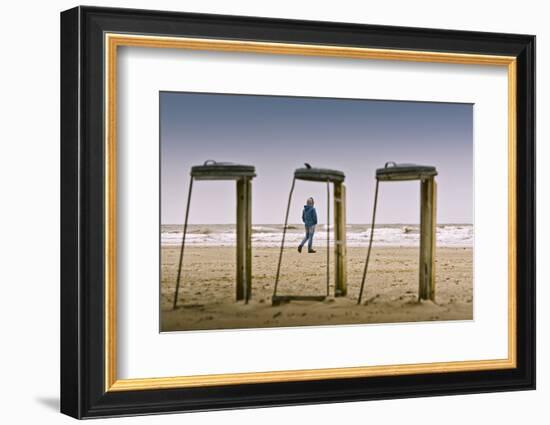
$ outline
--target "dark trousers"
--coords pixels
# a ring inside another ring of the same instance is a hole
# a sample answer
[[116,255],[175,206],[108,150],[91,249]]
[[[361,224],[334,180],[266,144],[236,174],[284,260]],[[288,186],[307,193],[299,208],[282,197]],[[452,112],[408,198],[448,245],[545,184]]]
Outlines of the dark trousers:
[[307,241],[308,245],[308,249],[311,250],[312,248],[313,238],[315,230],[315,225],[311,225],[313,226],[305,226],[305,236],[301,243],[300,242],[300,247],[304,247],[303,246]]

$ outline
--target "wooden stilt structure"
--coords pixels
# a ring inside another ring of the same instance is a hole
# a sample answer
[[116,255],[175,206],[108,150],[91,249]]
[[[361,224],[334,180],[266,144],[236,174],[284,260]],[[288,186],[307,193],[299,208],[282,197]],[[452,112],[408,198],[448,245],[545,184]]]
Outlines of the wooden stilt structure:
[[182,267],[190,206],[192,189],[194,180],[235,180],[237,196],[236,221],[236,264],[236,300],[248,302],[251,295],[252,280],[251,247],[251,194],[252,180],[256,175],[254,166],[208,160],[203,165],[193,166],[191,170],[191,179],[187,202],[177,277],[173,306],[174,310],[177,306],[182,272]]
[[[313,168],[307,164],[305,168],[300,168],[295,170],[288,201],[277,269],[272,300],[272,306],[293,301],[322,301],[330,294],[330,240],[329,236],[330,226],[330,184],[333,183],[334,211],[334,220],[333,224],[334,234],[335,274],[334,278],[335,296],[345,296],[347,292],[346,253],[346,230],[345,207],[345,187],[343,183],[346,177],[342,171],[319,168]],[[296,180],[323,182],[327,184],[327,260],[326,283],[326,295],[281,295],[277,293],[284,249],[284,245],[290,207]]]
[[419,291],[418,296],[419,300],[427,299],[435,301],[435,260],[436,238],[436,191],[437,185],[435,179],[437,172],[436,167],[411,164],[397,164],[389,161],[384,168],[376,169],[376,187],[370,238],[366,261],[357,304],[361,303],[365,283],[375,227],[375,220],[379,182],[420,180],[420,250],[419,273]]

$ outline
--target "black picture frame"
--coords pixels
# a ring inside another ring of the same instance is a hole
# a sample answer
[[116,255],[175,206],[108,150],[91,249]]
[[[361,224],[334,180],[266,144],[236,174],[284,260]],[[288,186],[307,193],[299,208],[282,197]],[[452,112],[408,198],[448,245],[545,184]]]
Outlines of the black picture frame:
[[[61,412],[76,418],[81,418],[321,403],[535,389],[535,36],[307,21],[91,7],[77,7],[61,13]],[[303,381],[113,392],[105,391],[104,292],[104,205],[104,90],[104,32],[131,33],[304,44],[514,56],[517,60],[517,202],[517,368],[510,369]]]

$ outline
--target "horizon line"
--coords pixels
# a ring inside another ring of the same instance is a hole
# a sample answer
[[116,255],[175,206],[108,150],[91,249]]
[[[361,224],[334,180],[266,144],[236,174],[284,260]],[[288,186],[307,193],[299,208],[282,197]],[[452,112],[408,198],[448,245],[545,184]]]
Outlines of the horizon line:
[[[387,223],[375,223],[375,225],[420,225],[419,221],[415,223],[397,222],[389,222]],[[472,225],[475,223],[459,222],[439,222],[435,225]],[[236,225],[236,223],[188,223],[188,225]],[[282,225],[285,223],[252,223],[252,225]],[[174,225],[183,226],[185,223],[159,223],[162,225]],[[349,221],[346,225],[370,225],[373,223],[349,223]],[[302,223],[287,223],[287,225],[305,225]],[[327,223],[319,223],[316,225],[322,225]]]

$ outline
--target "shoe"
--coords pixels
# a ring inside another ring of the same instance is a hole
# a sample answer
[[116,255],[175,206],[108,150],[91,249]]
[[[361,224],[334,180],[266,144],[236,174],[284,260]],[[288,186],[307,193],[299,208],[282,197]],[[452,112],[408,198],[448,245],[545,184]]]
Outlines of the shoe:
[[298,252],[301,253],[302,251],[302,246],[298,246]]
[[308,253],[315,253],[318,252],[313,249],[308,249]]

